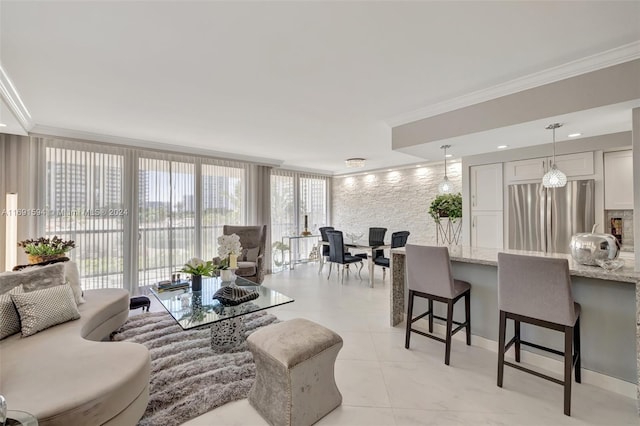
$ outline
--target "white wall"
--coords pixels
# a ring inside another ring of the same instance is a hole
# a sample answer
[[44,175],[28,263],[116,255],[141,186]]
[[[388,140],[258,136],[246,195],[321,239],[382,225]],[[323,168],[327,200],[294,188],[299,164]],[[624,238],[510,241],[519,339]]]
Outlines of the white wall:
[[[428,213],[429,206],[438,193],[438,186],[444,176],[444,167],[443,162],[418,168],[411,168],[346,177],[334,177],[332,185],[332,226],[344,232],[364,234],[363,242],[367,239],[369,227],[387,227],[386,242],[390,241],[391,233],[406,230],[411,232],[408,242],[420,244],[435,244],[435,223]],[[461,162],[447,163],[447,174],[454,187],[455,192],[461,192]]]

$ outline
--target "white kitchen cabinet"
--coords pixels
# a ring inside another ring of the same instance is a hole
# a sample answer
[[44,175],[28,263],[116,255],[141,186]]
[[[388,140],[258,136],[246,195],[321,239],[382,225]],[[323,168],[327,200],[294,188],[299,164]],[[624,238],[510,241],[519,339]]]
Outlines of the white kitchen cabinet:
[[474,166],[470,168],[471,220],[471,246],[475,247],[498,248],[503,248],[503,163],[497,163],[488,165]]
[[503,210],[498,211],[484,211],[472,212],[471,225],[471,242],[473,247],[496,248],[500,249],[503,248]]
[[633,209],[633,162],[631,149],[626,151],[608,152],[604,154],[604,179],[605,201],[605,209],[610,210],[622,210]]
[[[505,163],[505,172],[507,183],[541,180],[543,176],[550,168],[553,161],[552,157],[543,157],[534,159],[515,161]],[[557,167],[568,177],[588,176],[594,174],[594,152],[584,152],[572,154],[557,155],[555,161]]]
[[[560,155],[556,156],[556,166],[568,177],[585,176],[594,174],[594,156],[593,152],[584,152],[582,153]],[[547,171],[551,166],[552,158],[548,158],[548,162]]]
[[506,179],[508,183],[522,181],[542,179],[546,169],[547,158],[537,158],[525,160],[515,161],[505,163],[505,169]]
[[503,190],[502,167],[502,163],[493,164],[478,166],[474,166],[470,168],[471,191],[471,207],[473,211],[494,211],[503,209]]

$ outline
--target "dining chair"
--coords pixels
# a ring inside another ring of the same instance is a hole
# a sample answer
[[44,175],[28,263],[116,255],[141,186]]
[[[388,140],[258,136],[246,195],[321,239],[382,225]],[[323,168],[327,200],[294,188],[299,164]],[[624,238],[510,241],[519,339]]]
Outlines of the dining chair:
[[[391,249],[396,248],[403,247],[406,245],[410,231],[399,231],[392,234],[391,243]],[[390,267],[390,258],[382,256],[374,258],[374,264],[382,267],[383,271],[383,280],[385,279],[386,273],[386,269]]]
[[343,283],[344,277],[344,272],[348,265],[355,263],[360,263],[360,268],[358,271],[359,278],[362,279],[361,272],[363,265],[363,259],[346,253],[344,247],[344,240],[342,231],[327,231],[330,252],[329,257],[329,273],[327,279],[331,276],[332,266],[335,263],[342,266],[341,283]]
[[[369,227],[369,238],[368,242],[369,246],[379,246],[384,245],[384,239],[387,229],[388,228],[376,227]],[[375,250],[373,258],[384,256],[384,250]],[[368,259],[368,253],[359,253],[354,256],[360,257],[364,259]]]

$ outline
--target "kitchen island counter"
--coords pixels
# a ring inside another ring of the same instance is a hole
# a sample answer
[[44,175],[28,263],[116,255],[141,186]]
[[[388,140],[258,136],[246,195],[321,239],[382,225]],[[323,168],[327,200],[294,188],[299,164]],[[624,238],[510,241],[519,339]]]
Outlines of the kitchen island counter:
[[[471,282],[471,320],[472,344],[479,342],[483,346],[493,349],[497,348],[499,310],[497,300],[497,256],[499,252],[568,259],[572,283],[572,287],[575,300],[582,305],[581,324],[583,369],[589,383],[589,378],[598,377],[591,383],[599,385],[613,377],[625,390],[614,389],[617,385],[603,387],[638,398],[640,408],[640,390],[638,386],[640,365],[640,273],[634,270],[634,259],[628,255],[624,255],[625,266],[615,271],[607,271],[597,266],[578,265],[569,254],[531,252],[518,250],[489,249],[464,246],[454,246],[449,249],[454,278]],[[391,291],[391,325],[396,326],[404,321],[407,292],[405,278],[405,248],[391,249],[392,286]],[[527,326],[523,331],[523,339],[562,349],[563,343],[560,334]],[[420,305],[417,298],[415,313],[426,311],[426,303]],[[464,310],[457,308],[454,317],[459,321]]]

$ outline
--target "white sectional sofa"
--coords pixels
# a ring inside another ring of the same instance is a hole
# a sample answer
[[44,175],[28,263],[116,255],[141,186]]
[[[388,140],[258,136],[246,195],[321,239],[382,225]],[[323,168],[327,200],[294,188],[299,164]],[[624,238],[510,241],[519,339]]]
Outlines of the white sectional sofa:
[[150,363],[148,350],[142,345],[132,343],[103,341],[127,320],[129,309],[129,293],[119,289],[88,290],[83,294],[86,302],[77,306],[81,315],[80,319],[54,326],[28,337],[21,337],[19,332],[0,341],[0,393],[6,398],[9,410],[22,410],[37,416],[40,426],[59,425],[71,426],[76,425],[135,425],[142,416],[147,406]]

